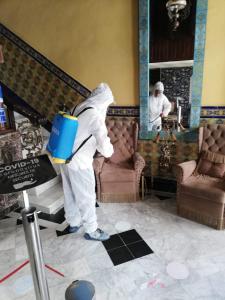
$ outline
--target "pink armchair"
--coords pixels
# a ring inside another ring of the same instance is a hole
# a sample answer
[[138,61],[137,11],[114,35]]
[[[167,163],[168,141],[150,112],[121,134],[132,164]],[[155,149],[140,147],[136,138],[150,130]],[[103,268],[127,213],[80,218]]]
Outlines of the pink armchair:
[[106,202],[131,202],[139,200],[139,185],[142,171],[145,165],[145,162],[141,155],[137,152],[138,124],[134,121],[127,118],[113,118],[107,117],[106,123],[108,130],[108,134],[114,147],[114,153],[108,161],[102,157],[98,157],[94,159],[94,167],[97,184],[97,197],[99,201]]
[[[217,229],[224,229],[225,225],[224,207],[225,201],[225,125],[207,125],[209,126],[199,128],[199,151],[201,155],[201,159],[197,162],[193,160],[179,164],[176,169],[177,183],[177,210],[179,215],[186,218],[208,225]],[[212,160],[211,162],[205,159],[206,154],[214,158],[219,156],[220,162],[219,164]]]

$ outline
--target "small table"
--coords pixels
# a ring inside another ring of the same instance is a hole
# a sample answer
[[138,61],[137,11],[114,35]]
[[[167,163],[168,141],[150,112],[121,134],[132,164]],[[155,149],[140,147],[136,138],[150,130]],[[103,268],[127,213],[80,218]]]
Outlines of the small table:
[[[173,195],[176,193],[176,178],[169,174],[153,174],[153,171],[151,167],[147,167],[149,168],[144,169],[141,176],[141,186],[142,200],[143,200],[147,189],[147,193],[150,189],[150,194],[155,194],[155,193],[165,195],[168,194],[168,196]],[[158,185],[162,185],[163,186],[162,190],[160,187],[160,189],[156,188],[157,186]],[[149,189],[145,187],[149,184]]]
[[148,166],[147,167],[146,166],[142,172],[141,177],[141,188],[142,200],[144,200],[144,197],[146,193],[146,187],[147,185],[146,178],[150,178],[150,190],[152,189],[153,185],[153,179],[151,173],[151,168],[152,167]]

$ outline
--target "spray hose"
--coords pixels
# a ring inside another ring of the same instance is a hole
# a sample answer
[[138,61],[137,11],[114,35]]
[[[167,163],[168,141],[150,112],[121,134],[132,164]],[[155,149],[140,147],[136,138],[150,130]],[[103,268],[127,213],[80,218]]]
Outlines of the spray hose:
[[153,123],[154,122],[159,118],[162,116],[159,116],[161,115],[157,116],[154,120],[149,122],[149,123]]

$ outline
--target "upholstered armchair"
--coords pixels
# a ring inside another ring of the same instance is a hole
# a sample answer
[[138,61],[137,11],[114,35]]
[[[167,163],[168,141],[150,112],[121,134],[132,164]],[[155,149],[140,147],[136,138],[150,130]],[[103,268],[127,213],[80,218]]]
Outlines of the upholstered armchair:
[[97,182],[97,200],[104,202],[131,202],[139,200],[139,185],[142,171],[145,165],[145,162],[143,158],[137,151],[138,129],[138,124],[133,119],[131,120],[127,118],[114,118],[108,117],[106,121],[106,125],[108,129],[108,134],[114,147],[114,153],[110,159],[105,159],[102,157],[95,158],[93,163]]
[[225,225],[224,207],[225,201],[225,125],[207,125],[209,126],[199,128],[199,158],[196,162],[194,160],[182,163],[177,166],[177,210],[179,215],[186,218],[208,225],[217,229],[224,229]]

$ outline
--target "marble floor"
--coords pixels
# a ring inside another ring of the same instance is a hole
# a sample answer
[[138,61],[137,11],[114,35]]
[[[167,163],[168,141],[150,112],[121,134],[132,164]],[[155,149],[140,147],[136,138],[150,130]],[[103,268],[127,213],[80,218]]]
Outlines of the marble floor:
[[[44,251],[45,263],[62,273],[64,277],[46,268],[51,300],[63,300],[66,288],[73,280],[82,279],[91,281],[96,288],[96,300],[193,300],[208,300],[225,299],[225,231],[218,231],[176,216],[175,199],[169,199],[160,200],[155,195],[137,203],[127,204],[105,204],[101,203],[97,210],[99,226],[113,235],[134,228],[153,251],[151,254],[114,266],[105,248],[101,242],[88,241],[84,239],[82,229],[77,233],[57,236],[54,228],[47,228],[41,231],[41,237]],[[16,225],[16,218],[9,218],[0,221],[0,280],[9,273],[25,262],[28,258],[22,225]],[[0,300],[26,300],[35,299],[29,263],[15,274],[0,284]],[[180,277],[169,272],[169,266],[176,264],[184,267],[184,271]]]

